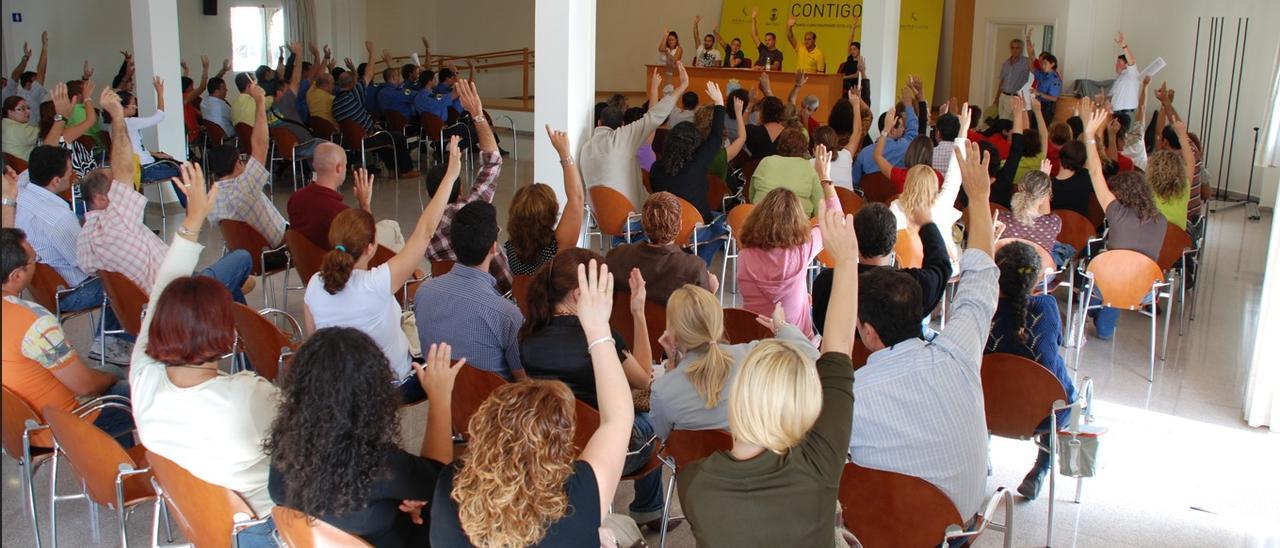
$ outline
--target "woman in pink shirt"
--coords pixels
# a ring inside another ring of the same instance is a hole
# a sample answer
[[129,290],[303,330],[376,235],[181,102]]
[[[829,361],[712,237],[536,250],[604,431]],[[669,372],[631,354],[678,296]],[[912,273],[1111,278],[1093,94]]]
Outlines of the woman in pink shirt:
[[[788,322],[798,327],[811,339],[814,335],[806,277],[809,266],[823,249],[822,238],[818,229],[805,214],[803,205],[795,194],[784,188],[775,188],[757,203],[745,222],[742,233],[737,237],[741,248],[738,269],[738,281],[745,309],[767,316],[771,314],[777,302],[782,305]],[[823,189],[825,208],[840,210],[841,206],[831,182],[829,173],[830,155],[824,146],[820,145],[814,150],[814,166]]]

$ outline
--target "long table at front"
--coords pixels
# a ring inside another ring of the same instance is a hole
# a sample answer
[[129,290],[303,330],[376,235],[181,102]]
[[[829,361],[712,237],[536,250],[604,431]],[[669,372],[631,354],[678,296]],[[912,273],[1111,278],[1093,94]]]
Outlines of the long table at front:
[[[727,96],[731,82],[747,90],[757,86],[761,71],[753,69],[741,69],[685,66],[690,80],[688,90],[698,93],[700,97],[699,104],[710,104],[710,98],[706,93],[706,83],[710,81],[719,84],[722,91]],[[819,98],[819,108],[814,115],[818,120],[825,123],[833,104],[843,95],[843,77],[840,73],[830,74],[815,74],[807,74],[807,82],[801,88],[797,97],[797,103],[809,94]],[[794,84],[794,73],[779,71],[768,71],[773,94],[785,100]],[[678,78],[675,74],[667,75],[667,65],[646,65],[645,80],[647,85],[655,67],[663,78],[663,87],[669,83],[674,86]],[[731,104],[726,104],[726,108],[732,108]]]

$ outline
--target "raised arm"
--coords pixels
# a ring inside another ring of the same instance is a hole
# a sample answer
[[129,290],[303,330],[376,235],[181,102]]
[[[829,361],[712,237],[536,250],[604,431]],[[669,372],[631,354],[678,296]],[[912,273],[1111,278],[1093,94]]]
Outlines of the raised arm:
[[846,214],[838,210],[827,210],[824,206],[818,213],[819,222],[824,248],[832,257],[835,264],[832,287],[825,319],[821,351],[848,354],[852,351],[858,308],[858,271],[859,251],[852,214]]
[[297,42],[293,42],[289,45],[292,52],[293,66],[288,83],[288,89],[295,94],[298,93],[303,71],[301,66],[302,58],[302,45]]
[[478,94],[476,86],[473,80],[459,80],[455,90],[463,107],[471,116],[474,125],[480,151],[491,152],[498,152],[498,146],[491,126],[491,122],[485,115],[481,99]]
[[1188,179],[1194,178],[1196,173],[1196,161],[1192,147],[1192,143],[1188,135],[1186,124],[1181,120],[1177,120],[1173,126],[1179,142],[1180,148],[1180,153],[1185,167],[1186,175]]
[[1032,32],[1030,26],[1026,30],[1025,41],[1029,63],[1033,67],[1037,66],[1037,58],[1035,54],[1034,45],[1032,39]]
[[643,389],[648,387],[652,377],[652,352],[645,313],[646,291],[645,281],[638,268],[633,268],[628,277],[630,292],[629,310],[633,320],[633,338],[634,344],[630,354],[623,362],[624,373],[632,389]]
[[1115,41],[1122,48],[1124,56],[1125,56],[1127,65],[1132,66],[1136,65],[1136,59],[1129,48],[1123,32],[1118,32]]
[[1087,138],[1085,142],[1087,155],[1087,166],[1094,191],[1101,207],[1106,210],[1115,197],[1107,185],[1098,151],[1096,145],[1096,139],[1105,126],[1108,115],[1105,110],[1098,108],[1091,113],[1085,132]]
[[430,50],[430,45],[428,40],[424,34],[420,39],[424,49],[424,54],[421,60],[423,68],[430,66],[430,61],[431,57]]
[[883,154],[886,142],[890,140],[888,133],[896,127],[897,121],[896,108],[890,108],[885,114],[885,122],[884,127],[888,129],[876,142],[873,152],[873,158],[881,173],[888,177],[892,175],[893,164],[886,159]]
[[807,83],[808,79],[807,75],[804,73],[803,69],[798,68],[795,73],[795,77],[793,86],[788,95],[787,103],[795,104],[801,87]]
[[860,95],[861,83],[857,82],[847,93],[847,97],[852,106],[852,133],[845,148],[849,153],[851,158],[856,156],[861,143],[861,136],[863,132],[861,125],[862,115],[861,117],[862,103]]
[[[45,31],[41,33],[42,48],[37,65],[35,80],[43,86],[46,78],[48,61],[48,32]],[[32,105],[33,108],[38,108],[38,105]]]
[[657,48],[658,53],[667,54],[670,52],[669,51],[666,45],[666,41],[669,34],[669,29],[663,28],[663,33]]
[[209,75],[208,72],[209,64],[207,56],[203,55],[201,57],[202,68],[201,77],[198,83],[194,84],[191,89],[183,93],[183,99],[184,104],[190,102],[201,95],[207,85]]
[[1044,119],[1041,102],[1033,98],[1031,102],[1031,109],[1036,120],[1041,154],[1047,155],[1049,142],[1049,133],[1045,118]]
[[426,353],[427,361],[425,365],[421,365],[416,362],[412,364],[420,384],[425,389],[430,408],[427,419],[426,432],[419,452],[422,457],[447,464],[453,460],[453,449],[451,411],[451,398],[457,374],[466,362],[466,358],[461,358],[456,363],[452,361],[451,345],[443,343],[432,343]]
[[660,90],[662,83],[662,79],[658,68],[654,68],[650,79],[647,91],[647,100],[650,110],[653,109],[661,98],[661,94]]
[[[48,145],[56,146],[61,142],[73,142],[97,124],[97,112],[93,105],[91,97],[94,87],[91,81],[84,81],[83,102],[85,110],[85,119],[75,126],[65,127],[66,119],[74,107],[67,96],[65,84],[60,83],[55,86],[55,92],[53,96],[56,110],[65,120],[55,122],[46,136],[44,143]],[[60,87],[62,96],[61,101],[65,101],[65,105],[59,105],[60,101],[56,93]]]
[[718,23],[711,31],[715,39],[718,46],[723,49],[729,46],[723,39],[718,30]]
[[110,116],[111,159],[110,167],[113,181],[132,182],[134,171],[133,153],[120,99],[114,90],[108,87],[103,90],[98,102]]
[[552,130],[548,124],[546,130],[550,141],[557,152],[562,166],[563,180],[566,196],[566,204],[560,219],[555,230],[557,249],[562,250],[576,247],[581,231],[584,215],[584,192],[580,173],[572,157],[567,132]]
[[957,168],[961,173],[962,183],[968,199],[969,227],[968,248],[980,250],[993,258],[994,255],[994,229],[989,205],[991,188],[988,166],[991,158],[978,147],[976,143],[969,142],[961,146],[957,145],[954,156],[959,156]]
[[259,164],[266,166],[269,141],[269,133],[265,103],[265,92],[257,83],[251,81],[246,91],[255,102],[255,120],[251,136],[250,151],[252,157],[257,160]]
[[699,24],[701,20],[701,16],[695,16],[693,23],[693,31],[692,38],[696,43],[700,43],[701,35],[699,29]]
[[582,450],[580,457],[592,467],[598,485],[601,515],[608,515],[623,467],[634,420],[634,410],[631,392],[612,341],[609,317],[612,309],[614,280],[606,266],[592,259],[587,265],[579,265],[578,274],[580,293],[577,304],[577,313],[588,343],[588,351],[592,360],[600,418],[600,425]]
[[745,105],[740,97],[733,97],[733,106],[735,114],[735,123],[737,127],[737,131],[735,139],[726,147],[726,155],[728,160],[732,160],[740,153],[744,146],[747,138]]
[[[400,287],[408,280],[426,252],[432,237],[448,204],[449,197],[460,172],[461,153],[458,147],[459,136],[453,136],[448,145],[449,163],[440,185],[427,206],[422,212],[413,231],[406,241],[404,248],[388,261],[391,274],[391,287]],[[363,169],[356,171],[356,181],[359,186],[363,177],[365,186],[372,186],[372,177]]]
[[16,207],[16,200],[18,192],[18,174],[7,164],[3,166],[3,179],[2,194],[3,198],[2,215],[0,215],[0,227],[7,228],[11,228],[15,226]]
[[762,44],[758,34],[757,23],[758,11],[758,7],[753,7],[751,11],[751,36],[753,43],[758,47]]
[[798,51],[798,43],[793,34],[793,28],[798,18],[794,15],[790,15],[787,21],[786,28],[786,34],[788,41],[793,49]]
[[20,80],[21,75],[25,72],[30,58],[33,52],[25,41],[23,44],[23,54],[18,64],[14,68],[10,75],[10,79],[16,86]]
[[365,41],[365,47],[367,54],[365,72],[363,75],[357,75],[357,77],[362,79],[366,87],[373,81],[374,65],[374,46],[372,41]]

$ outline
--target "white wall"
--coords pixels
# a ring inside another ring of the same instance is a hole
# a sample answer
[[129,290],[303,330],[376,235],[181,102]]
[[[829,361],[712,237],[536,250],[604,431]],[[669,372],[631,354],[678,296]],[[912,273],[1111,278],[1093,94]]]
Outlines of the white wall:
[[[1272,64],[1280,34],[1273,31],[1280,18],[1280,2],[1269,0],[1235,0],[1228,2],[1206,2],[1191,0],[978,0],[976,7],[971,95],[982,102],[990,101],[996,76],[988,65],[994,46],[989,31],[991,23],[1037,22],[1056,25],[1055,49],[1068,84],[1077,79],[1107,80],[1114,77],[1114,59],[1119,52],[1112,38],[1122,30],[1141,68],[1159,55],[1169,64],[1155,79],[1155,85],[1164,80],[1179,93],[1174,105],[1188,121],[1193,132],[1204,133],[1200,123],[1200,98],[1204,83],[1197,79],[1194,108],[1187,113],[1187,94],[1191,86],[1196,17],[1224,16],[1228,18],[1218,92],[1217,117],[1207,156],[1215,179],[1224,153],[1218,146],[1231,138],[1222,128],[1231,66],[1231,46],[1234,41],[1236,17],[1252,17],[1245,57],[1245,77],[1239,99],[1240,108],[1234,154],[1230,156],[1231,178],[1223,186],[1235,192],[1245,192],[1250,168],[1254,126],[1262,124]],[[1274,183],[1280,170],[1259,168],[1254,179],[1253,195],[1261,195],[1263,205],[1274,205],[1277,193]],[[1196,74],[1202,80],[1203,58]],[[1201,50],[1207,46],[1202,33]]]

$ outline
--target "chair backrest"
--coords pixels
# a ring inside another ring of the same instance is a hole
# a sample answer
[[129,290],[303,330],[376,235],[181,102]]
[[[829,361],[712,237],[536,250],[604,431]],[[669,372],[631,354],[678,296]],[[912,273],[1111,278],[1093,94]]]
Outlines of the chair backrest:
[[1087,218],[1095,228],[1102,226],[1105,219],[1105,213],[1095,195],[1090,194],[1088,205],[1088,213]]
[[494,390],[507,383],[504,379],[495,373],[481,370],[469,365],[463,365],[459,371],[454,384],[453,396],[451,400],[451,414],[454,430],[465,437],[469,435],[469,422],[481,405]]
[[836,186],[835,191],[840,202],[844,213],[848,215],[856,214],[865,204],[865,200],[855,192],[847,188]]
[[942,543],[947,527],[951,525],[964,526],[964,522],[949,497],[935,486],[923,479],[893,472],[865,468],[853,463],[846,463],[841,477],[838,498],[841,504],[844,524],[866,548],[889,547],[933,547]]
[[[88,421],[68,411],[50,406],[45,406],[42,412],[50,427],[59,449],[65,454],[76,474],[84,482],[89,498],[98,504],[115,508],[116,494],[115,482],[121,465],[126,464],[133,469],[140,469],[138,465],[114,439]],[[136,475],[125,479],[126,486],[151,492],[151,488],[145,475]]]
[[37,304],[52,312],[58,310],[57,299],[57,290],[68,287],[65,280],[55,269],[44,263],[37,262],[34,274],[29,287],[32,296]]
[[235,124],[234,129],[236,133],[238,147],[240,152],[246,154],[251,153],[253,126],[249,124],[241,122]]
[[998,436],[1021,439],[1028,439],[1034,435],[1037,427],[1049,416],[1056,401],[1066,402],[1067,396],[1062,385],[1050,371],[1036,362],[1020,356],[1004,353],[984,354],[981,371],[986,420],[989,432]]
[[439,277],[444,275],[451,271],[456,261],[448,260],[440,260],[436,261],[434,260],[430,262],[432,277]]
[[316,116],[310,116],[307,121],[307,125],[313,134],[322,138],[328,139],[332,139],[334,135],[339,134],[338,128],[331,122],[323,118]]
[[270,138],[275,144],[276,157],[290,160],[294,159],[294,148],[297,143],[297,137],[286,127],[279,126],[270,128],[269,129]]
[[1166,232],[1159,255],[1157,265],[1164,271],[1169,271],[1182,256],[1183,252],[1191,248],[1193,244],[1190,235],[1183,229],[1172,223],[1166,223]]
[[878,171],[868,173],[864,174],[859,183],[866,201],[877,202],[888,205],[892,201],[892,197],[899,192],[895,186],[888,177]]
[[1051,212],[1055,214],[1063,221],[1057,240],[1071,246],[1076,249],[1077,255],[1084,252],[1090,239],[1097,235],[1095,225],[1087,218],[1072,210],[1062,209],[1056,209]]
[[320,270],[326,250],[315,244],[301,232],[288,228],[285,233],[285,241],[294,265],[304,285]]
[[179,465],[149,450],[146,454],[148,463],[163,492],[162,496],[188,542],[201,547],[232,547],[232,530],[238,514],[242,516],[241,520],[255,518],[254,512],[240,495],[232,490],[201,480]]
[[299,345],[271,321],[246,305],[235,303],[234,314],[235,328],[242,346],[255,372],[273,383],[280,373],[280,358],[285,348],[295,352]]
[[998,212],[1004,219],[1012,218],[1012,213],[1009,208],[999,203],[993,202],[989,202],[989,210],[994,220]]
[[341,134],[343,142],[346,146],[354,150],[359,148],[358,147],[365,137],[366,131],[362,126],[353,120],[347,120],[339,121],[339,130]]
[[729,344],[739,344],[771,338],[775,336],[770,329],[760,324],[757,320],[758,314],[743,309],[730,307],[724,309],[724,331]]
[[1020,238],[1002,238],[994,243],[994,251],[998,251],[1005,246],[1016,242],[1028,245],[1036,252],[1040,259],[1042,268],[1046,275],[1052,274],[1057,271],[1053,258],[1049,252],[1036,242]]
[[393,109],[384,109],[384,113],[386,120],[386,128],[391,131],[398,132],[403,132],[408,124],[406,117],[401,113]]
[[515,275],[512,279],[512,286],[511,290],[512,296],[524,317],[528,318],[527,297],[529,286],[532,280],[532,275]]
[[581,452],[600,425],[600,416],[598,410],[583,402],[575,398],[575,412],[576,416],[574,438],[574,444],[577,451]]
[[672,459],[678,469],[683,466],[707,457],[718,451],[728,451],[732,449],[733,442],[732,437],[729,433],[721,430],[692,430],[672,429],[662,446],[661,452]]
[[[30,405],[20,396],[6,387],[3,387],[2,395],[3,413],[0,417],[2,421],[2,443],[4,451],[12,458],[19,459],[23,457],[23,447],[22,438],[28,419],[38,424],[43,424],[42,419]],[[38,437],[32,433],[31,442],[32,446],[47,447],[53,445],[46,435]]]
[[853,367],[855,370],[864,366],[867,362],[872,352],[860,338],[855,333],[854,342],[850,355]]
[[642,179],[642,184],[646,191],[646,192],[653,193],[651,182],[651,171],[649,170],[641,169]]
[[918,268],[922,267],[923,261],[923,245],[918,234],[914,231],[907,229],[902,229],[898,231],[894,250],[899,268]]
[[[637,347],[634,339],[634,320],[630,312],[630,290],[615,290],[613,307],[610,317],[610,326],[621,334],[628,348],[633,349]],[[655,361],[662,355],[662,348],[658,341],[665,329],[666,323],[666,306],[647,299],[645,306],[645,314],[652,355]]]
[[730,210],[726,219],[726,224],[730,227],[735,238],[740,237],[742,231],[745,225],[746,220],[755,206],[751,204],[740,204]]
[[297,510],[278,505],[272,509],[272,517],[281,540],[290,548],[299,548],[332,547],[336,548],[367,547],[371,545],[360,538],[344,531],[326,522],[309,516]]
[[627,222],[628,215],[637,211],[635,207],[625,195],[613,189],[603,185],[596,185],[588,189],[592,207],[598,226],[603,233],[613,236],[620,236],[625,234],[625,226]]
[[441,132],[444,126],[444,120],[433,114],[424,112],[419,114],[419,120],[426,139],[433,142],[439,140]]
[[224,219],[219,222],[219,229],[226,246],[229,250],[243,250],[248,252],[252,261],[253,272],[258,275],[262,275],[263,269],[261,258],[262,251],[270,247],[264,236],[256,230],[253,226],[241,221]]
[[722,207],[723,198],[731,193],[724,179],[717,175],[709,173],[706,176],[708,183],[708,189],[707,198],[710,209],[714,211],[720,211]]
[[202,125],[208,141],[208,146],[221,146],[227,137],[227,135],[220,125],[212,121],[205,120]]
[[[81,144],[86,150],[93,151],[98,148],[101,148],[98,142],[92,135],[84,134],[74,140]],[[221,133],[223,139],[225,140],[225,132]],[[222,131],[220,127],[218,127],[218,131]],[[207,124],[212,122],[206,122]]]
[[372,269],[385,263],[395,256],[396,252],[385,246],[380,244],[378,244],[375,249],[374,255],[370,260],[369,267]]
[[3,155],[4,165],[11,167],[15,172],[20,173],[27,169],[27,161],[9,153],[5,152]]
[[702,223],[703,219],[697,208],[687,201],[681,198],[677,197],[681,208],[681,227],[675,238],[674,243],[679,246],[688,246],[692,244],[692,237],[695,229],[698,224]]
[[1093,276],[1095,285],[1102,293],[1102,304],[1110,307],[1134,310],[1140,307],[1145,296],[1149,295],[1153,284],[1164,279],[1162,272],[1157,264],[1148,257],[1138,252],[1129,250],[1110,250],[1100,254],[1089,263],[1088,270]]
[[142,315],[148,303],[149,298],[146,292],[130,279],[122,274],[110,271],[100,270],[98,274],[101,280],[112,310],[123,328],[127,333],[136,337],[140,332],[142,320]]

